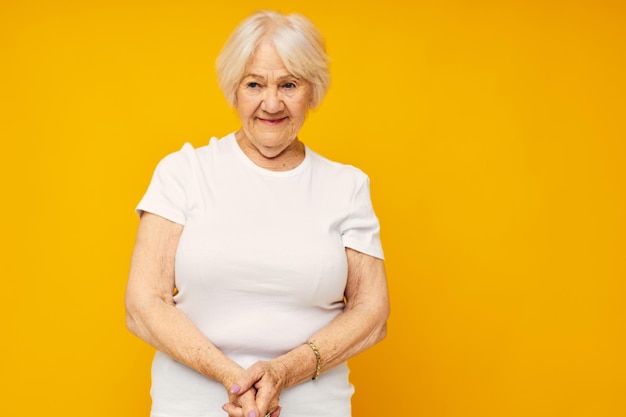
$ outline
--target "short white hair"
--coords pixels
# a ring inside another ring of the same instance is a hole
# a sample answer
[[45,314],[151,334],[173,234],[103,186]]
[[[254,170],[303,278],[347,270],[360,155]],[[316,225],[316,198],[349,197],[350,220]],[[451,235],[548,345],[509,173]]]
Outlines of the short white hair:
[[233,32],[226,42],[217,59],[216,66],[219,86],[224,94],[230,106],[237,107],[236,91],[244,75],[245,70],[257,49],[262,42],[267,41],[273,45],[288,71],[295,76],[304,80],[310,84],[312,89],[312,96],[310,107],[315,108],[320,104],[326,93],[330,84],[329,58],[326,53],[323,37],[314,24],[305,16],[298,14],[285,15],[274,11],[268,11],[262,10],[255,13],[242,22]]

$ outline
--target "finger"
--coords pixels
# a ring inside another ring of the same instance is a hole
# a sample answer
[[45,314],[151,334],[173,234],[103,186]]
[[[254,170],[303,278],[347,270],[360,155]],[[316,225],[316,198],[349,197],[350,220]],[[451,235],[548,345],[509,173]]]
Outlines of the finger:
[[270,415],[270,417],[279,417],[280,413],[282,409],[279,405]]
[[237,406],[232,403],[227,403],[222,406],[223,410],[227,413],[229,417],[245,417],[244,413],[242,408]]
[[272,384],[266,383],[261,387],[257,387],[256,398],[256,404],[259,410],[274,410],[278,407],[279,403],[279,392],[277,388]]
[[229,393],[239,395],[249,390],[260,379],[263,374],[262,370],[254,365],[245,371],[236,379],[234,384],[229,388]]
[[244,393],[239,397],[239,401],[241,405],[242,413],[243,417],[262,417],[265,415],[261,415],[258,408],[256,404],[255,395],[256,394],[254,390],[249,390]]

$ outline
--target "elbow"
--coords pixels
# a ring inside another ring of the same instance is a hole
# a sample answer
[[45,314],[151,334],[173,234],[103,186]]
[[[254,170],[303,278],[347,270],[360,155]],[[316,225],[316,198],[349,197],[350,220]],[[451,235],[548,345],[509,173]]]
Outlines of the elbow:
[[386,338],[387,334],[387,323],[389,315],[389,311],[387,306],[380,305],[376,310],[370,311],[369,323],[368,330],[367,343],[368,347],[370,347],[377,344]]
[[132,334],[137,335],[137,324],[134,318],[131,313],[127,310],[126,309],[125,323],[126,327]]
[[376,339],[375,343],[378,343],[385,339],[387,335],[387,321],[386,319],[378,326],[378,330],[376,333]]
[[140,324],[139,326],[138,308],[135,302],[127,296],[125,299],[125,324],[127,329],[134,335],[139,336]]
[[381,328],[380,332],[379,333],[379,341],[381,341],[385,339],[387,335],[387,323],[385,322]]
[[381,311],[379,317],[380,317],[378,325],[377,338],[377,343],[380,342],[386,338],[388,330],[388,325],[387,325],[390,314],[389,304],[387,303]]

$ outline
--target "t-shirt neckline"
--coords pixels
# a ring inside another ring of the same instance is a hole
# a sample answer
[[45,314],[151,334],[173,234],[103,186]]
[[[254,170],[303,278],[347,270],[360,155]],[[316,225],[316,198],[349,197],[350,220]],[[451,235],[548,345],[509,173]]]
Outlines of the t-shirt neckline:
[[297,175],[306,169],[310,164],[310,151],[306,145],[304,145],[305,157],[299,165],[292,169],[284,171],[276,171],[267,169],[260,166],[253,162],[245,153],[241,148],[238,143],[234,132],[226,136],[225,138],[232,148],[234,152],[243,163],[258,173],[264,175],[272,177],[289,177]]

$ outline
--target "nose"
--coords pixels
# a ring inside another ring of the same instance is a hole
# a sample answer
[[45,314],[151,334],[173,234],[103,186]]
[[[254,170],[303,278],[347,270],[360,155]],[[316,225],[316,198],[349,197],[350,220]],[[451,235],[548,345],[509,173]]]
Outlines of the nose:
[[268,113],[277,113],[283,110],[284,107],[284,103],[280,94],[277,88],[266,88],[263,93],[261,108],[264,111]]

